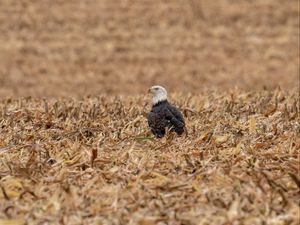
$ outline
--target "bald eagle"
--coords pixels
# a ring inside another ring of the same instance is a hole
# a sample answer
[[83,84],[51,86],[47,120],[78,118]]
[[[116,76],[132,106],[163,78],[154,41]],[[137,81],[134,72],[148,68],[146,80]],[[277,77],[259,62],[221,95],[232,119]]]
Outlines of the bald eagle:
[[147,117],[148,121],[148,124],[151,129],[152,133],[158,138],[162,138],[165,134],[167,129],[180,135],[184,132],[185,126],[185,122],[183,116],[179,110],[175,107],[170,104],[167,99],[167,93],[166,89],[161,86],[156,85],[151,87],[148,91],[153,95],[152,102],[152,108],[150,112]]

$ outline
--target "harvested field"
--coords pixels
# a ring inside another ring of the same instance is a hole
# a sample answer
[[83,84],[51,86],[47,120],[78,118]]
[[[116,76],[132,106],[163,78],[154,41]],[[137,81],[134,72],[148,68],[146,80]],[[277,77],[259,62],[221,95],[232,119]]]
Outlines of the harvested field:
[[300,142],[299,137],[299,111],[297,93],[287,93],[280,90],[245,93],[236,90],[226,94],[210,93],[212,94],[186,95],[173,94],[172,98],[184,113],[189,133],[181,137],[168,136],[160,140],[152,138],[143,115],[148,108],[145,97],[132,97],[120,98],[100,96],[78,100],[39,100],[31,99],[5,100],[1,102],[0,175],[1,179],[0,206],[0,222],[16,218],[15,224],[65,224],[256,224],[298,224],[300,196],[299,155]]
[[[226,0],[135,0],[68,0],[0,0],[0,225],[55,224],[76,225],[86,224],[121,225],[125,224],[154,225],[298,225],[300,218],[300,150],[299,59],[299,0],[256,0],[248,1]],[[180,137],[170,134],[162,139],[155,139],[149,130],[145,116],[151,106],[150,97],[145,94],[152,84],[163,84],[170,93],[170,100],[181,109],[186,120],[188,133]]]
[[17,0],[0,0],[0,95],[9,97],[18,96],[82,96],[108,93],[113,94],[139,94],[145,92],[151,84],[159,83],[167,86],[170,91],[196,92],[213,89],[226,90],[236,86],[248,90],[258,90],[264,87],[271,88],[279,86],[285,89],[296,89],[299,69],[299,50],[298,46],[299,32],[299,0],[293,0],[269,0],[240,1],[232,0],[180,0],[176,1],[156,0],[121,1],[117,0],[80,0],[80,5],[77,1],[53,0]]

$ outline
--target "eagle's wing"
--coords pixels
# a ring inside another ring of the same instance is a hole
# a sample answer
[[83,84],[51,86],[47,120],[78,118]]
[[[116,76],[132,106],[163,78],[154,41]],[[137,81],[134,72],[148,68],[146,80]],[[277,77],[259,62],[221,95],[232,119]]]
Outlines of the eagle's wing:
[[166,120],[162,119],[161,115],[157,113],[151,111],[148,115],[147,117],[148,121],[148,124],[151,129],[152,133],[156,135],[158,137],[163,137],[165,133]]
[[174,127],[179,128],[183,128],[185,126],[185,122],[183,116],[179,110],[175,107],[171,105],[170,104],[167,108],[166,119],[168,119]]

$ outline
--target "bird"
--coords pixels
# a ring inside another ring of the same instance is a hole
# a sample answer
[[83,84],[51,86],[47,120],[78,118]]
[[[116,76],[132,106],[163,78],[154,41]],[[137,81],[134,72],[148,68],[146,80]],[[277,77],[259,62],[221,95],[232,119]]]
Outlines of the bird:
[[158,138],[164,137],[166,133],[166,129],[170,130],[171,132],[175,132],[179,135],[183,134],[185,130],[185,121],[183,116],[179,109],[172,105],[168,101],[167,92],[165,88],[158,85],[154,85],[147,91],[152,94],[152,107],[151,111],[147,115],[148,124],[150,128],[152,133]]

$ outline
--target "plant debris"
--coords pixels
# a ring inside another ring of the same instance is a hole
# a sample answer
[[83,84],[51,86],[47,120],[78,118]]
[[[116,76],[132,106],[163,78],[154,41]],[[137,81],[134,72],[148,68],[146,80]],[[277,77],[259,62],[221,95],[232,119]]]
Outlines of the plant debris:
[[[170,135],[162,139],[153,139],[144,116],[151,106],[143,107],[148,100],[144,97],[125,97],[119,98],[104,96],[88,97],[81,99],[38,99],[30,98],[8,99],[0,101],[0,224],[170,224],[298,224],[299,218],[300,191],[299,186],[299,151],[300,147],[299,130],[299,98],[296,92],[287,92],[277,89],[273,91],[243,92],[237,90],[227,93],[209,92],[187,96],[173,92],[171,97],[181,110],[192,112],[185,114],[188,134],[182,136]],[[276,100],[278,96],[283,96],[281,101]]]

